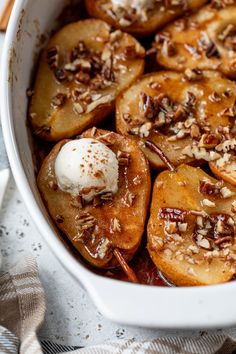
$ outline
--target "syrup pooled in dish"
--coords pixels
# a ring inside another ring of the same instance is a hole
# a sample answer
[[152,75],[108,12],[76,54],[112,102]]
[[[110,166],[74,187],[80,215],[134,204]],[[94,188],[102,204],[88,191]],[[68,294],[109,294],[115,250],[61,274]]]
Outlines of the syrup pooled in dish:
[[199,168],[195,168],[187,165],[180,165],[175,171],[163,171],[157,178],[154,184],[150,218],[148,225],[148,249],[153,261],[168,279],[178,286],[207,285],[226,282],[232,279],[236,272],[236,240],[235,236],[236,214],[235,203],[236,189],[230,185],[212,178]]
[[[167,26],[155,36],[154,48],[157,48],[157,60],[158,64],[166,68],[181,71],[188,69],[219,70],[227,76],[231,78],[236,78],[236,5],[232,5],[235,1],[219,1],[215,0],[212,4],[202,8],[194,15],[179,20]],[[229,6],[225,5],[230,2]]]
[[116,133],[94,128],[83,133],[81,140],[63,140],[56,145],[44,162],[38,176],[38,186],[52,218],[82,256],[92,265],[99,268],[108,268],[117,267],[121,260],[128,261],[134,256],[140,244],[144,230],[150,194],[150,176],[149,167],[145,157],[135,142]]
[[164,25],[168,23],[172,20],[192,10],[196,10],[207,2],[207,0],[172,0],[168,1],[158,0],[86,0],[86,5],[90,16],[102,19],[116,28],[118,28],[138,36],[146,36],[151,34]]
[[34,92],[30,106],[30,120],[35,134],[46,140],[56,141],[71,137],[96,124],[108,116],[114,110],[114,102],[117,95],[143,73],[145,52],[143,48],[132,36],[118,31],[112,32],[111,27],[104,22],[99,20],[90,19],[70,24],[63,28],[52,37],[46,49],[40,59],[40,63],[35,83]]
[[145,153],[154,168],[161,168],[166,167],[156,153],[146,148],[145,143],[147,139],[158,145],[174,165],[178,165],[182,163],[191,163],[198,164],[204,161],[213,161],[222,158],[222,153],[214,148],[226,139],[225,133],[235,130],[235,123],[229,113],[235,108],[236,90],[235,83],[227,79],[217,72],[194,70],[186,70],[185,74],[168,71],[153,73],[144,76],[119,96],[116,106],[116,126],[119,133],[131,136],[138,141],[139,145]]

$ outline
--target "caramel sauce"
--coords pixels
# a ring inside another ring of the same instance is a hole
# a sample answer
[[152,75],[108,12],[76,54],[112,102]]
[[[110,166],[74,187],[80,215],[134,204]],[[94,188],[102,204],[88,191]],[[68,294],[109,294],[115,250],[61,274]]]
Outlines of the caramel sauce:
[[[140,284],[146,285],[163,286],[168,286],[167,282],[163,278],[160,273],[160,272],[152,261],[146,248],[143,245],[140,251],[129,264],[135,273],[138,279]],[[109,270],[101,274],[107,277],[123,281],[128,281],[126,274],[120,269],[116,269],[112,270]]]

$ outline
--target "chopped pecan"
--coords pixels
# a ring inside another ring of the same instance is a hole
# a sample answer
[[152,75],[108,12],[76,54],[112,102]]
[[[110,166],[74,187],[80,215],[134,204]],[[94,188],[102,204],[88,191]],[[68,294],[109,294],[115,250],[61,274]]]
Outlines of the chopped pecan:
[[227,98],[232,96],[232,90],[230,88],[226,89],[223,93],[223,96]]
[[224,141],[223,142],[216,146],[216,151],[223,152],[227,153],[228,152],[232,150],[234,151],[236,148],[236,139],[228,139]]
[[74,198],[73,199],[71,203],[71,206],[79,209],[83,209],[82,208],[84,205],[84,201],[82,197],[82,196],[79,195]]
[[131,207],[133,204],[136,197],[133,193],[128,190],[127,192],[126,190],[126,192],[123,199],[124,204],[128,206],[129,207]]
[[131,157],[130,153],[125,152],[121,151],[119,151],[118,150],[117,155],[118,162],[120,166],[124,166],[127,167],[129,165]]
[[67,99],[67,95],[62,93],[58,93],[57,95],[52,98],[52,105],[56,107],[60,107],[64,105],[65,104]]
[[75,112],[75,113],[80,114],[84,113],[85,112],[85,108],[83,104],[80,102],[76,102],[73,104],[73,108]]
[[141,92],[140,95],[141,98],[140,103],[140,109],[143,113],[145,118],[152,119],[154,119],[155,118],[157,114],[159,109],[157,101],[155,101],[152,97],[148,95],[144,92]]
[[215,57],[219,58],[220,56],[219,52],[216,46],[213,42],[211,42],[205,52],[207,57],[209,58],[214,57]]
[[135,45],[131,45],[127,46],[124,50],[124,56],[126,60],[132,60],[136,58],[138,54],[136,50],[136,49]]
[[83,72],[84,71],[79,71],[75,76],[75,81],[79,83],[84,83],[82,84],[88,85],[90,81],[91,77],[90,77],[89,73]]
[[190,136],[194,139],[195,139],[199,138],[200,134],[200,129],[198,125],[196,124],[192,124],[190,128]]
[[217,135],[212,133],[213,134],[203,134],[199,143],[198,146],[201,147],[208,149],[211,149],[215,147],[219,144],[220,140],[218,135],[217,137]]
[[84,42],[80,41],[79,41],[77,45],[77,46],[74,47],[71,52],[70,57],[71,62],[75,61],[77,58],[85,56],[88,54],[88,49],[86,47]]
[[99,242],[97,246],[96,253],[95,253],[100,259],[104,259],[110,252],[110,243],[109,239],[108,239],[104,237],[105,238],[102,238],[100,242]]
[[185,44],[184,45],[185,49],[193,56],[195,57],[199,57],[200,55],[200,54],[197,48],[187,43]]
[[151,82],[149,85],[150,88],[154,90],[157,90],[161,88],[161,84],[157,82]]
[[227,108],[226,109],[222,111],[222,115],[223,114],[231,118],[235,118],[236,114],[236,100],[231,107]]
[[104,79],[103,77],[98,75],[98,76],[93,78],[90,82],[90,88],[93,90],[98,90],[103,89],[107,87],[107,83]]
[[198,69],[189,69],[189,68],[185,70],[184,75],[185,80],[192,81],[194,81],[202,79],[203,75],[202,71]]
[[166,31],[165,31],[158,33],[155,37],[155,42],[158,44],[163,44],[166,39],[167,41],[170,40],[170,33]]
[[53,70],[57,68],[58,66],[59,58],[58,47],[52,47],[48,49],[47,54],[47,60],[49,67]]
[[208,250],[212,249],[212,246],[211,241],[206,238],[197,238],[197,241],[196,242],[198,246],[204,249]]
[[155,119],[154,126],[155,129],[158,129],[165,125],[167,123],[168,123],[166,115],[163,111],[160,111]]
[[215,240],[215,245],[219,246],[223,244],[224,243],[232,243],[232,237],[230,236],[224,236],[226,237],[217,238],[219,239]]
[[178,104],[176,108],[173,112],[168,113],[168,117],[172,118],[175,122],[176,121],[183,118],[184,117],[186,112],[185,111],[184,107],[180,104]]
[[114,217],[111,221],[111,231],[112,233],[117,232],[119,232],[120,234],[121,230],[121,225],[119,219],[115,217],[115,219]]
[[122,117],[123,119],[127,124],[131,124],[132,122],[132,117],[130,113],[123,113]]
[[146,53],[146,57],[151,57],[156,56],[157,50],[157,48],[151,48],[147,50]]
[[85,93],[85,89],[81,87],[79,87],[75,88],[73,91],[72,89],[71,96],[71,97],[73,101],[77,101],[83,93],[84,95]]
[[224,41],[227,37],[232,35],[235,34],[236,29],[234,24],[228,24],[218,36],[218,39],[222,41]]
[[103,69],[102,70],[102,74],[105,79],[109,81],[114,82],[115,80],[115,75],[112,67],[107,65],[104,65]]
[[232,197],[235,193],[231,191],[228,187],[224,186],[226,187],[222,187],[220,190],[221,194],[223,198],[228,198]]
[[35,130],[35,135],[38,135],[43,133],[46,134],[50,134],[51,130],[51,127],[49,126],[44,125]]
[[89,60],[87,59],[77,59],[73,62],[69,63],[65,65],[64,69],[68,71],[75,72],[80,71],[78,70],[88,73],[92,72],[91,71],[91,64]]
[[224,45],[227,49],[235,51],[236,49],[236,37],[235,39],[236,31],[236,26],[233,24],[228,24],[224,30],[218,35],[218,39],[222,41]]
[[231,210],[235,215],[236,211],[236,200],[234,200],[231,205]]
[[153,127],[153,123],[149,122],[146,122],[144,123],[140,125],[140,124],[135,127],[131,128],[130,133],[134,135],[138,135],[141,138],[147,138],[150,134],[151,131]]
[[176,53],[176,48],[174,44],[171,40],[167,39],[165,40],[164,41],[162,47],[162,55],[167,57],[171,57],[175,55]]
[[56,217],[56,221],[58,224],[62,224],[64,221],[64,217],[61,215],[57,215]]
[[208,195],[212,195],[217,196],[221,195],[220,188],[220,187],[216,185],[209,182],[204,181],[200,181],[200,185],[199,190],[201,194]]
[[110,105],[112,101],[112,95],[108,94],[103,96],[102,96],[98,99],[97,100],[92,102],[93,103],[88,104],[86,111],[86,113],[88,113],[92,111],[98,107],[102,105],[106,105],[104,104]]
[[106,192],[102,194],[100,194],[100,199],[103,201],[112,201],[114,197],[114,196],[112,192]]
[[202,35],[200,39],[199,40],[199,45],[201,49],[205,52],[205,55],[209,58],[214,57],[218,57],[220,56],[217,48],[214,42],[212,42],[207,33],[208,32],[202,32]]
[[102,69],[102,65],[103,67],[104,63],[101,58],[101,57],[102,56],[97,53],[92,53],[90,57],[91,61],[92,69],[92,71],[96,72],[100,72]]
[[190,109],[194,108],[197,100],[195,95],[192,92],[188,91],[187,94],[187,100],[185,104],[185,106],[187,110]]
[[169,234],[174,234],[178,233],[177,223],[175,222],[165,221],[164,223],[165,227],[164,227],[166,232]]
[[158,217],[161,219],[178,222],[185,222],[186,215],[187,213],[185,210],[176,208],[160,208],[158,213]]
[[100,196],[101,195],[95,195],[92,201],[94,207],[100,206],[102,203]]
[[215,91],[209,96],[209,100],[215,103],[216,102],[217,103],[221,101],[221,99],[220,95],[216,92]]
[[76,220],[79,230],[84,231],[94,228],[95,224],[96,226],[96,221],[95,217],[90,214],[90,213],[87,212],[79,214],[76,218]]

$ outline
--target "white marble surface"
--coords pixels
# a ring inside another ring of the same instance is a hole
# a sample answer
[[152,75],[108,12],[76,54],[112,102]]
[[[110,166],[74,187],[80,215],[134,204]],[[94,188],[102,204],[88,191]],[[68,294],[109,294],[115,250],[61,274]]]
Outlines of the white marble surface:
[[[153,339],[159,336],[176,334],[181,335],[201,335],[204,333],[196,332],[175,332],[151,330],[138,328],[124,327],[120,325],[114,324],[102,317],[100,313],[95,308],[87,294],[74,281],[66,272],[55,258],[36,229],[26,209],[12,178],[11,180],[0,216],[0,248],[3,259],[3,270],[7,269],[27,253],[33,254],[38,263],[40,275],[46,294],[47,302],[47,311],[45,321],[40,331],[40,337],[43,339],[49,339],[59,343],[71,345],[85,346],[115,339],[129,339],[144,340]],[[6,155],[0,150],[0,165],[6,160]],[[0,11],[5,1],[0,0]],[[4,37],[0,34],[0,46]],[[158,307],[158,298],[156,305]]]

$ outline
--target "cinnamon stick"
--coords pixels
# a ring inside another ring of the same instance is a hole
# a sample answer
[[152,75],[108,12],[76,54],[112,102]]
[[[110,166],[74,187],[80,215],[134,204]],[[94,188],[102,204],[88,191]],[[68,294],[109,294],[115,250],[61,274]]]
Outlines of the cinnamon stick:
[[170,161],[165,154],[157,145],[152,142],[148,140],[145,142],[145,146],[158,155],[162,161],[163,161],[166,166],[171,172],[175,172],[176,171],[175,167]]
[[116,248],[117,249],[114,249],[113,253],[123,270],[126,274],[127,275],[129,280],[134,283],[138,283],[138,280],[136,275],[132,269],[129,266],[123,257],[120,251]]

